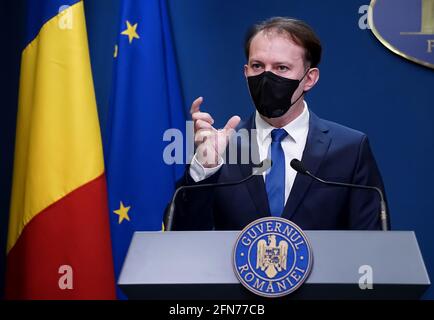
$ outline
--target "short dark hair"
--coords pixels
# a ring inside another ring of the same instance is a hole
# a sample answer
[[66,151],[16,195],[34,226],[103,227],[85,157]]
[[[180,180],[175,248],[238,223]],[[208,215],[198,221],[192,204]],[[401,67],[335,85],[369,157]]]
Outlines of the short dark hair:
[[259,33],[262,31],[276,31],[279,33],[286,33],[299,45],[305,49],[305,64],[310,63],[310,66],[314,68],[318,66],[321,60],[322,48],[320,40],[311,27],[303,21],[291,18],[283,17],[273,17],[251,27],[247,33],[245,41],[245,53],[247,60],[249,59],[250,47],[252,39]]

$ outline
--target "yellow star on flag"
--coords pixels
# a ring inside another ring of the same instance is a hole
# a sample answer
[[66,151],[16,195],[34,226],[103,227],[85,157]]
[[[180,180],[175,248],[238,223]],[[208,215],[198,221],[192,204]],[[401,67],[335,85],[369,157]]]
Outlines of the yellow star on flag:
[[119,218],[118,223],[121,224],[124,219],[130,221],[130,217],[128,215],[128,211],[130,210],[131,206],[125,207],[122,201],[120,201],[120,208],[117,210],[112,211],[119,216]]
[[138,25],[138,23],[131,25],[129,21],[126,21],[127,27],[128,28],[121,33],[121,34],[129,37],[129,43],[131,44],[134,38],[139,39],[140,39],[139,35],[138,35],[136,30]]

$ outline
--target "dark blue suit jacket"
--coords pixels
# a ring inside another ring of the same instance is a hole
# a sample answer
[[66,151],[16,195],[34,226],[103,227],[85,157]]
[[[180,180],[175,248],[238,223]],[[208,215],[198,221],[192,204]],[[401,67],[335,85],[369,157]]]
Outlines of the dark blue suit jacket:
[[[294,222],[304,230],[343,230],[347,229],[364,230],[375,230],[381,228],[379,217],[380,206],[378,194],[369,190],[359,190],[328,186],[319,183],[306,176],[297,174],[282,216]],[[312,173],[323,179],[356,184],[376,186],[384,190],[382,179],[369,145],[367,136],[360,132],[319,118],[310,110],[309,132],[302,160],[306,168]],[[188,190],[180,193],[176,202],[174,230],[239,230],[258,218],[271,216],[263,176],[257,176],[242,185],[209,189]],[[253,157],[249,164],[224,164],[218,173],[199,183],[238,181],[252,173]],[[249,120],[241,124],[238,128],[255,129],[255,118],[253,115]],[[179,185],[190,185],[195,183],[189,174],[189,167]]]

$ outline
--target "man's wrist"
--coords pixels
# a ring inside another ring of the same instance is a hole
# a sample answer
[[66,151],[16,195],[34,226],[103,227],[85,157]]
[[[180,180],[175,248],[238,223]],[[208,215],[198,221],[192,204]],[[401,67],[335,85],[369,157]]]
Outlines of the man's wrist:
[[191,162],[189,170],[189,173],[192,178],[195,182],[199,182],[206,179],[214,174],[219,171],[219,169],[223,166],[224,162],[223,158],[220,155],[218,161],[217,166],[210,168],[204,167],[197,159],[196,154],[195,154]]

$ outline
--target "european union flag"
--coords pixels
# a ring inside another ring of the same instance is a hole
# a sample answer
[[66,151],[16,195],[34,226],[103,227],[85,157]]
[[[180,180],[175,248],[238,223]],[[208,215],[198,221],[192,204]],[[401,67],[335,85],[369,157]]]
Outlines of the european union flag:
[[[117,280],[134,231],[161,230],[164,210],[173,193],[176,181],[182,168],[166,164],[163,159],[163,151],[167,144],[163,140],[165,129],[176,128],[182,130],[185,126],[185,115],[179,83],[166,0],[123,0],[118,44],[115,50],[114,78],[109,116],[109,127],[106,149],[106,160],[114,266]],[[118,298],[123,296],[118,288]]]

